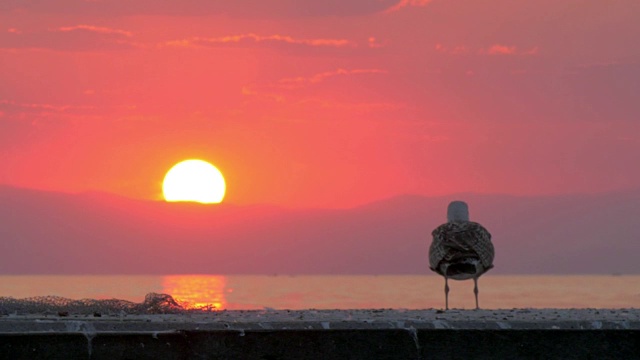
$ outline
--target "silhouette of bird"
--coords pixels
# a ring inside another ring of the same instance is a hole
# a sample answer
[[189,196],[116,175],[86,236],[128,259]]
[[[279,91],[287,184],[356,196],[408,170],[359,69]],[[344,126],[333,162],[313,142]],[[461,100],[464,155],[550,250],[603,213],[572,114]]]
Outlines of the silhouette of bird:
[[490,233],[480,224],[469,221],[468,205],[462,201],[454,201],[449,204],[447,211],[447,222],[434,229],[432,233],[433,239],[429,251],[430,269],[445,278],[445,306],[448,311],[448,296],[449,290],[448,279],[460,280],[473,279],[476,309],[479,309],[478,300],[478,278],[493,267],[494,251]]

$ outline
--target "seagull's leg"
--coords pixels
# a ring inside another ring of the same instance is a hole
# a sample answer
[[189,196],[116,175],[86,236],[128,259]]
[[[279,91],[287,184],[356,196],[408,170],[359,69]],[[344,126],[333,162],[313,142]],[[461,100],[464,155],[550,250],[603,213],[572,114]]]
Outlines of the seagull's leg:
[[448,278],[445,273],[445,300],[446,310],[448,310],[448,297],[449,289],[448,282]]
[[479,292],[477,282],[478,282],[478,278],[476,277],[473,278],[474,282],[474,290],[476,306],[476,310],[480,309],[479,308],[478,301],[478,294]]
[[444,275],[445,281],[445,310],[448,310],[448,296],[449,290],[447,272],[449,264],[443,264],[441,268],[442,272],[443,277]]

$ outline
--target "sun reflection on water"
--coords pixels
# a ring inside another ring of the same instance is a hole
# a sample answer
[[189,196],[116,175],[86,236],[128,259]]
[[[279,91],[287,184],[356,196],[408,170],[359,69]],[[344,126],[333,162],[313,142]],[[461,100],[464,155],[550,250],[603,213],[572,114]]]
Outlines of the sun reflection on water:
[[163,293],[169,294],[175,298],[180,304],[186,308],[193,309],[207,308],[213,310],[221,310],[227,308],[227,302],[225,296],[226,292],[232,289],[226,289],[227,280],[225,276],[215,275],[172,275],[170,276],[163,276],[162,281]]

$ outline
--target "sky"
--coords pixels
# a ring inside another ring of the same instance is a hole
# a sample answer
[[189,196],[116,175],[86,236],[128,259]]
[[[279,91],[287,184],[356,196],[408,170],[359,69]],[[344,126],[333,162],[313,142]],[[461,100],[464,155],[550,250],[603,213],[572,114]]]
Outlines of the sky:
[[217,166],[228,181],[226,202],[237,204],[272,204],[293,207],[350,207],[402,194],[434,196],[463,192],[538,195],[616,191],[640,188],[640,45],[640,3],[636,0],[326,0],[223,1],[219,0],[60,0],[54,1],[2,0],[0,7],[0,185],[69,192],[101,191],[138,199],[161,200],[161,180],[172,165],[187,158],[201,158]]

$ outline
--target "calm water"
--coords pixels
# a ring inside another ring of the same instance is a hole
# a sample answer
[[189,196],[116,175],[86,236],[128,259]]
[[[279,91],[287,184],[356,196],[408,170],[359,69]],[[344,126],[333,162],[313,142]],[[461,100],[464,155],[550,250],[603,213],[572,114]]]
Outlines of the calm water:
[[[402,308],[410,309],[439,308],[444,306],[443,278],[436,276],[230,276],[208,275],[169,275],[165,276],[0,276],[0,296],[19,298],[46,295],[56,295],[74,299],[91,298],[99,299],[114,298],[140,302],[148,292],[168,293],[189,306],[213,305],[221,309],[262,309],[266,307],[277,309],[309,309]],[[479,282],[481,308],[623,308],[640,308],[640,276],[485,276]],[[473,281],[464,281],[451,281],[450,306],[457,308],[474,308]]]

